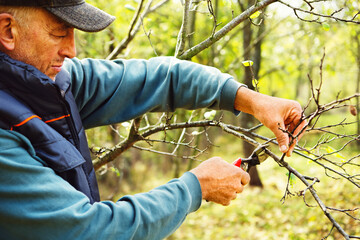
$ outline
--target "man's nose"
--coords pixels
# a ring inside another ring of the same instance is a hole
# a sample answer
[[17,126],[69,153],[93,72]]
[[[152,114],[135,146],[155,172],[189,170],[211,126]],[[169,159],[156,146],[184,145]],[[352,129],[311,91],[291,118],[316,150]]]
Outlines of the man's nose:
[[70,58],[74,58],[76,55],[75,39],[74,34],[74,29],[72,28],[70,29],[68,29],[68,34],[63,40],[62,46],[61,47],[59,51],[59,54],[64,57]]

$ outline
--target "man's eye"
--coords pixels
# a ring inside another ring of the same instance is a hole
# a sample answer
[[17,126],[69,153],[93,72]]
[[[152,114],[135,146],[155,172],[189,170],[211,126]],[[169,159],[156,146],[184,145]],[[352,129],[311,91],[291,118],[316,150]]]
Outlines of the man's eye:
[[57,38],[65,38],[67,36],[65,35],[54,35],[56,34],[52,35]]
[[54,33],[50,35],[54,36],[52,37],[59,38],[65,38],[67,35],[67,33]]

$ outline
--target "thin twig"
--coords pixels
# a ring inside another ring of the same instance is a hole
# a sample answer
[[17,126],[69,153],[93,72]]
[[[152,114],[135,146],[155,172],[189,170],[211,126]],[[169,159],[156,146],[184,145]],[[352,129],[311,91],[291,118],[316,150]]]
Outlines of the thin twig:
[[250,15],[264,8],[272,3],[276,2],[278,0],[265,0],[261,2],[259,2],[256,6],[254,5],[252,6],[242,13],[236,17],[231,21],[214,34],[205,40],[193,47],[184,52],[184,53],[177,58],[182,59],[190,59],[194,56],[196,55],[203,50],[209,47],[214,43],[221,39],[223,37],[229,32],[241,23],[250,17]]
[[[358,16],[360,12],[357,12],[351,19],[347,19],[336,17],[334,15],[342,10],[343,9],[336,10],[331,14],[328,15],[324,14],[317,13],[311,10],[310,11],[303,9],[295,7],[283,1],[279,0],[278,2],[292,9],[294,12],[296,16],[296,17],[302,21],[309,22],[322,23],[319,19],[319,17],[331,19],[340,22],[344,22],[349,23],[360,24],[360,21],[355,21],[354,19]],[[309,15],[318,17],[317,19],[310,20],[302,18],[297,14],[297,12],[301,12],[305,13]]]
[[[116,56],[118,56],[122,50],[126,48],[130,41],[135,37],[135,33],[133,33],[133,31],[137,22],[138,18],[139,19],[142,8],[145,1],[146,0],[141,0],[131,21],[127,36],[110,54],[106,59],[111,60],[116,58]],[[151,5],[152,0],[150,0],[149,2]]]
[[135,36],[140,29],[140,28],[143,24],[143,20],[148,14],[153,12],[168,2],[170,0],[164,0],[155,5],[155,6],[151,7],[153,0],[149,0],[146,5],[144,10],[140,16],[140,14],[143,7],[143,4],[145,0],[141,0],[135,13],[130,25],[128,32],[127,37],[122,40],[114,49],[108,56],[106,59],[109,60],[115,59],[124,49],[126,49],[129,44],[135,37]]

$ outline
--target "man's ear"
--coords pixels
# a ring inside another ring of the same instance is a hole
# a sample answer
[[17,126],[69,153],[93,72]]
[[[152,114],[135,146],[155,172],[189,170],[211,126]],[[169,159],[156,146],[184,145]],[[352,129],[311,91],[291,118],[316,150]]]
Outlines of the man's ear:
[[11,15],[7,13],[1,13],[0,16],[0,41],[1,47],[0,49],[4,49],[5,50],[10,51],[14,50],[15,46],[15,38],[14,33],[16,32],[15,28],[15,20],[12,15]]

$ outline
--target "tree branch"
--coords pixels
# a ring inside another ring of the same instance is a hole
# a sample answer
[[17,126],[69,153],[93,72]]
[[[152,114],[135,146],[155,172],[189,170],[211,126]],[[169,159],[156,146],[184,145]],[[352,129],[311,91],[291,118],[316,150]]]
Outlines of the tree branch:
[[297,178],[301,180],[310,192],[313,197],[324,214],[341,234],[343,235],[345,239],[350,239],[349,236],[344,230],[337,222],[329,212],[326,206],[319,197],[316,192],[312,185],[307,181],[305,177],[296,170],[293,168],[286,162],[281,158],[280,158],[273,153],[269,150],[265,149],[266,153],[270,156],[282,167],[286,168],[290,173],[294,174]]
[[202,42],[191,48],[186,51],[177,58],[182,59],[190,59],[194,56],[198,54],[200,52],[209,47],[216,42],[226,35],[229,32],[241,23],[250,17],[250,15],[264,8],[270,4],[275,2],[278,0],[265,0],[261,2],[260,2],[255,5],[252,6],[242,13],[236,17],[231,21],[214,34]]
[[[314,16],[335,20],[335,21],[349,23],[360,24],[360,21],[355,21],[355,19],[360,13],[360,11],[355,14],[351,19],[347,19],[336,17],[335,18],[335,14],[336,14],[343,10],[344,9],[339,9],[334,11],[334,12],[329,15],[317,13],[313,11],[312,11],[314,8],[309,4],[311,7],[311,9],[309,10],[307,10],[295,7],[283,1],[279,0],[280,3],[292,9],[297,18],[301,20],[302,21],[308,22],[312,22],[321,24],[324,22],[322,22],[317,19],[310,20],[302,18],[296,13],[299,12],[300,12]],[[311,2],[306,2],[309,3]]]
[[188,22],[189,18],[189,14],[190,0],[185,0],[183,14],[182,24],[178,35],[176,48],[175,52],[175,56],[177,57],[183,53],[185,46],[187,34]]
[[128,32],[127,37],[122,40],[117,47],[115,47],[113,51],[108,55],[107,60],[112,60],[116,58],[123,50],[127,48],[128,44],[132,41],[142,25],[142,19],[143,19],[150,13],[156,10],[162,6],[170,0],[164,0],[151,8],[151,6],[153,2],[153,0],[148,1],[142,14],[140,15],[145,0],[141,0],[130,24],[130,26]]

